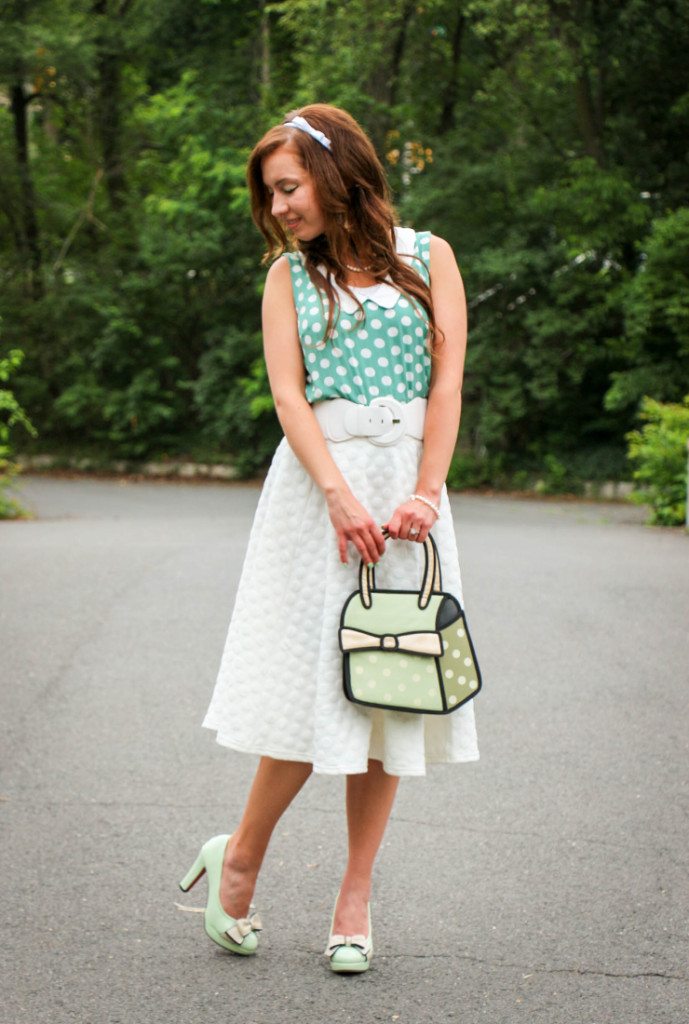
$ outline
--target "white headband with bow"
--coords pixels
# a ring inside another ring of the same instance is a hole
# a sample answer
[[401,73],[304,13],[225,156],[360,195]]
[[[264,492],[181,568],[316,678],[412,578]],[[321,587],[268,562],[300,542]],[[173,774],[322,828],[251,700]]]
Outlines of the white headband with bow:
[[331,140],[321,131],[314,128],[304,117],[296,116],[290,121],[284,122],[285,126],[294,127],[307,133],[327,149],[331,151]]

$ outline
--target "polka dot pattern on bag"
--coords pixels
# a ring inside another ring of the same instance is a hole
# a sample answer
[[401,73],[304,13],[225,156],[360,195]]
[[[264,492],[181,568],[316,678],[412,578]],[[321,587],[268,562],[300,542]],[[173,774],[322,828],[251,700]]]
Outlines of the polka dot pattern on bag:
[[440,661],[444,688],[447,701],[450,707],[464,702],[468,697],[479,689],[479,680],[470,645],[463,620],[458,620],[441,632],[443,651]]

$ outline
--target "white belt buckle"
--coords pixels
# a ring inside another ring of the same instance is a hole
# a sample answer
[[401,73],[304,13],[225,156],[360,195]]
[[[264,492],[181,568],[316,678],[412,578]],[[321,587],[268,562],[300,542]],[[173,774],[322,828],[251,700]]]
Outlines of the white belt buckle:
[[391,426],[389,430],[376,436],[369,437],[370,442],[377,445],[384,446],[390,445],[396,443],[406,431],[405,413],[403,405],[392,396],[381,396],[372,400],[370,406],[377,406],[390,411],[392,419]]

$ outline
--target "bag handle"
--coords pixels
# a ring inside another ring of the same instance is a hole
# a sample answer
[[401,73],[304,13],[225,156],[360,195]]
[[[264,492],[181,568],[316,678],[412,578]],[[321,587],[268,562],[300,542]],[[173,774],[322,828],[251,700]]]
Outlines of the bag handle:
[[[423,578],[419,596],[419,607],[424,610],[430,601],[431,593],[442,593],[442,585],[439,554],[434,540],[430,533],[424,542],[425,564]],[[375,566],[370,567],[362,559],[360,564],[359,579],[359,587],[362,603],[365,608],[370,608],[372,602],[371,593],[376,590],[375,577]],[[388,538],[390,536],[386,528],[382,528],[383,535]]]

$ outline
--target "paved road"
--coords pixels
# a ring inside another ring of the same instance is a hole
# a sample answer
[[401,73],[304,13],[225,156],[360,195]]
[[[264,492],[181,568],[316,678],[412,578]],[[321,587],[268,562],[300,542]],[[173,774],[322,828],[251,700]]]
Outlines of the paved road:
[[175,886],[203,839],[235,823],[252,773],[254,759],[222,749],[200,725],[215,677],[257,492],[256,487],[24,477],[20,488],[36,519],[0,524],[0,653],[3,778],[0,787],[3,899],[1,1024],[172,1024],[368,1024],[392,1020],[405,1024],[687,1024],[689,1016],[687,821],[688,815],[689,537],[643,526],[637,510],[611,505],[533,502],[458,496],[454,502],[469,618],[486,680],[476,706],[482,760],[469,766],[435,766],[426,778],[404,781],[379,862],[373,912],[376,954],[370,974],[350,979],[330,975],[322,953],[344,853],[341,779],[318,777],[309,783],[278,828],[256,895],[266,926],[259,956],[245,960],[222,954],[202,933],[203,884],[184,897]]

